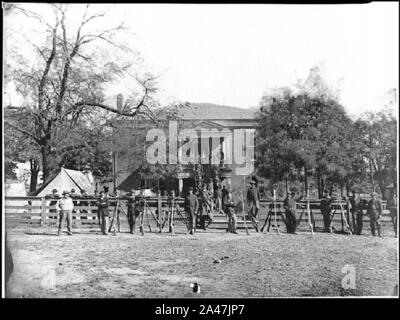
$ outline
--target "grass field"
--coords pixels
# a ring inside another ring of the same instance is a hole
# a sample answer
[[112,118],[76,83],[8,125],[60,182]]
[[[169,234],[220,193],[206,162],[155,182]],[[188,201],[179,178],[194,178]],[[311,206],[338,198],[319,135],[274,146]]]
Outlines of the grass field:
[[[194,236],[186,235],[183,228],[177,230],[177,235],[147,233],[143,236],[130,234],[124,231],[114,236],[103,236],[96,230],[77,231],[73,236],[56,236],[56,229],[33,228],[29,230],[18,228],[8,229],[8,243],[14,259],[14,270],[7,287],[7,297],[37,297],[60,298],[66,297],[133,298],[160,297],[273,297],[314,296],[387,296],[398,295],[398,243],[388,222],[385,226],[385,238],[371,237],[367,227],[362,236],[352,236],[341,234],[328,234],[316,232],[313,238],[304,227],[297,235],[286,234],[284,230],[279,235],[274,232],[258,234],[252,230],[249,236],[241,229],[238,235],[228,234],[221,230],[200,231]],[[355,267],[356,289],[342,289],[342,280],[345,275],[342,270],[345,265],[351,265]],[[201,285],[201,293],[193,293],[190,285],[194,281]]]

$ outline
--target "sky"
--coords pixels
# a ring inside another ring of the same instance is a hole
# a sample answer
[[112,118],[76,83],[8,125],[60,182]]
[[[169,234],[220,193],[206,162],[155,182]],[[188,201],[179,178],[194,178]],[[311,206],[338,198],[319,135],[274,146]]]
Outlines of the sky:
[[159,97],[162,103],[175,100],[194,102],[208,102],[245,108],[257,107],[264,92],[269,89],[292,85],[299,79],[304,79],[313,66],[320,65],[329,84],[340,91],[340,100],[350,115],[357,115],[364,111],[375,109],[379,100],[390,88],[398,88],[399,33],[398,3],[372,3],[356,5],[259,5],[133,4],[110,5],[109,16],[112,21],[125,21],[128,28],[135,33],[133,46],[140,52],[147,69],[159,75]]

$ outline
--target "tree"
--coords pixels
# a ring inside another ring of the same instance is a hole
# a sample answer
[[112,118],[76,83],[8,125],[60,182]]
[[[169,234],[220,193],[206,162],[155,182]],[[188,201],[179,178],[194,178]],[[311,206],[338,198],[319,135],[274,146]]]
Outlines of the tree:
[[378,185],[383,198],[386,198],[385,192],[386,186],[392,183],[397,189],[397,121],[394,112],[382,110],[378,112],[368,112],[362,115],[355,123],[355,129],[354,142],[360,144],[359,152],[365,167],[365,172],[369,179],[373,190],[375,190],[375,185]]
[[[40,42],[30,40],[26,35],[19,33],[35,50],[35,57],[32,61],[17,52],[19,48],[8,48],[6,66],[7,80],[15,83],[18,93],[25,98],[24,112],[27,121],[20,121],[13,117],[5,118],[5,125],[21,133],[34,145],[40,155],[44,182],[48,180],[50,173],[54,169],[55,155],[62,153],[57,148],[67,143],[70,136],[80,119],[104,114],[104,112],[112,113],[119,117],[136,117],[139,113],[151,115],[151,109],[155,103],[152,97],[155,91],[155,77],[146,73],[142,78],[133,75],[131,63],[104,57],[104,44],[124,53],[135,54],[134,50],[116,41],[115,36],[124,30],[123,24],[101,30],[96,30],[93,21],[99,22],[107,16],[104,12],[92,12],[90,5],[85,5],[78,24],[69,23],[75,17],[67,16],[71,5],[51,4],[49,5],[35,5],[36,10],[30,10],[28,5],[14,5],[8,9],[7,19],[11,19],[12,15],[25,17],[25,24],[35,23],[38,31],[45,35],[45,39]],[[129,97],[121,108],[116,108],[108,103],[104,91],[105,87],[120,78],[129,76],[133,78],[137,90]],[[44,9],[50,9],[52,17],[40,13]]]
[[309,175],[316,175],[318,180],[317,186],[320,196],[324,185],[324,179],[327,174],[331,177],[345,177],[348,164],[348,155],[346,151],[348,147],[348,128],[350,128],[351,121],[340,104],[336,100],[336,95],[331,92],[320,76],[318,69],[312,68],[309,77],[294,88],[282,88],[264,96],[261,101],[259,115],[259,128],[257,132],[257,145],[261,153],[258,160],[258,168],[259,174],[273,180],[274,184],[278,181],[299,175],[303,177],[305,190],[309,190]]

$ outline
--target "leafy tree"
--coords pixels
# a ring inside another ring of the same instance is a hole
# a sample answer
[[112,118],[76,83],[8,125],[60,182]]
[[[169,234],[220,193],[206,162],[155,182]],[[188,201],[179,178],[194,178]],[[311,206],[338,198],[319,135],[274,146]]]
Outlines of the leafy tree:
[[370,181],[373,190],[378,185],[383,198],[386,198],[385,191],[386,186],[392,183],[397,189],[397,120],[393,111],[384,110],[377,112],[368,112],[362,115],[355,123],[355,131],[354,142],[359,144],[359,155],[364,163],[366,175]]
[[341,105],[337,103],[335,94],[331,93],[321,79],[318,69],[313,68],[308,78],[294,88],[281,88],[270,94],[264,96],[261,101],[259,115],[259,129],[257,133],[257,138],[260,155],[258,162],[259,174],[276,182],[285,179],[301,176],[304,181],[305,189],[309,189],[309,175],[316,175],[318,179],[318,190],[321,195],[325,176],[341,178],[346,176],[349,159],[347,153],[349,135],[348,132],[351,122]]
[[[23,113],[27,116],[24,121],[14,117],[5,118],[5,125],[23,134],[29,143],[34,145],[40,156],[44,182],[48,180],[50,173],[57,167],[56,158],[60,153],[60,145],[67,144],[79,120],[85,117],[100,115],[104,116],[105,112],[114,114],[120,117],[136,117],[139,113],[148,114],[155,103],[152,97],[155,91],[155,77],[147,74],[140,78],[133,76],[133,64],[123,59],[117,59],[106,54],[108,45],[133,59],[135,51],[115,39],[124,29],[123,24],[97,31],[94,27],[93,21],[99,22],[107,17],[104,12],[94,12],[89,5],[84,6],[78,25],[73,24],[74,17],[67,14],[72,5],[54,4],[35,5],[34,9],[22,4],[7,7],[6,26],[11,29],[14,25],[8,22],[13,16],[25,17],[24,25],[35,25],[36,30],[45,37],[40,41],[32,41],[25,32],[14,32],[34,48],[34,55],[31,51],[28,57],[17,53],[19,49],[17,40],[15,46],[9,45],[7,49],[5,79],[16,84],[17,92],[24,97]],[[132,77],[135,91],[119,109],[109,104],[104,88],[122,77]],[[52,18],[43,13],[50,9]]]

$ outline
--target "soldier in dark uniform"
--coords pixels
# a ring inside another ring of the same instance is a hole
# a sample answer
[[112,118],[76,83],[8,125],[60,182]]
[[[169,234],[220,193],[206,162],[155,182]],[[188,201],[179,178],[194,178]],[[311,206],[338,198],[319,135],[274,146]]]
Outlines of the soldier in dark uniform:
[[228,192],[227,196],[224,199],[224,206],[226,211],[225,212],[228,217],[228,229],[227,231],[231,233],[237,234],[236,227],[237,229],[237,219],[235,209],[235,205],[233,199],[232,193]]
[[222,201],[223,197],[222,194],[222,190],[220,186],[218,185],[215,192],[216,206],[217,213],[218,212],[222,211]]
[[368,202],[367,214],[369,215],[370,219],[371,232],[374,237],[375,235],[375,229],[377,229],[379,237],[382,237],[380,218],[382,214],[382,206],[381,202],[377,199],[377,193],[373,192],[371,195],[372,199]]
[[[200,194],[200,222],[203,229],[206,230],[206,227],[211,223],[213,219],[213,215],[212,200],[210,195],[210,191],[208,190],[206,185],[204,185],[202,190]],[[208,219],[208,221],[207,226],[205,220]]]
[[103,235],[107,235],[108,234],[108,230],[109,210],[109,200],[106,193],[103,191],[100,192],[100,197],[98,203],[98,214],[100,215],[101,223],[101,231]]
[[228,193],[228,190],[227,190],[225,185],[223,186],[222,187],[221,194],[223,200],[227,195]]
[[302,199],[303,195],[300,195],[302,196],[296,198],[296,193],[293,189],[290,194],[290,196],[288,195],[284,201],[285,216],[284,219],[288,233],[296,234],[297,224],[298,226],[298,221],[296,209],[296,203]]
[[189,221],[189,233],[193,235],[195,231],[196,225],[196,215],[199,208],[199,204],[197,196],[193,194],[193,187],[190,187],[188,196],[186,197],[185,202],[185,206],[187,214]]
[[355,234],[360,235],[362,234],[363,222],[363,215],[364,203],[360,197],[357,194],[355,190],[353,190],[352,195],[350,199],[351,209],[352,214],[355,214],[356,220],[355,230]]
[[324,232],[331,233],[332,233],[331,220],[332,217],[331,212],[331,204],[334,199],[335,198],[330,197],[328,191],[326,190],[325,189],[323,197],[320,202],[320,207],[321,213],[323,217],[324,227]]
[[250,207],[250,217],[254,224],[256,231],[259,232],[258,223],[257,217],[260,206],[260,197],[258,189],[254,180],[253,179],[250,183],[251,185],[247,193],[247,200]]
[[136,233],[135,232],[135,227],[134,229],[136,219],[135,212],[135,197],[134,190],[132,190],[132,192],[128,194],[127,199],[127,216],[130,232],[132,234]]

